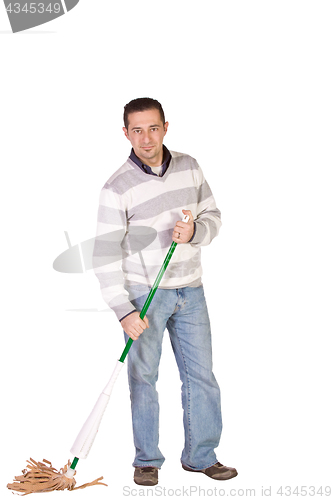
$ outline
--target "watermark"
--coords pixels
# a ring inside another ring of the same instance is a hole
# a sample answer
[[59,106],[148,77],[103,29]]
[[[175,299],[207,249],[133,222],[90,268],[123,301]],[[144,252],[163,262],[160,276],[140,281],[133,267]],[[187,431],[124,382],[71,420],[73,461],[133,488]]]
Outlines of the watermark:
[[10,23],[13,33],[23,31],[46,23],[51,21],[73,9],[79,2],[79,0],[41,0],[36,2],[32,2],[24,0],[18,0],[14,1],[4,0],[4,3]]
[[155,229],[144,226],[136,226],[131,228],[125,234],[125,230],[117,230],[94,237],[72,246],[67,232],[65,232],[68,248],[57,257],[53,263],[53,267],[56,271],[64,273],[83,273],[92,269],[96,269],[105,265],[118,262],[131,255],[138,253],[140,258],[141,263],[145,268],[141,252],[152,243],[156,239],[157,233]]
[[[65,234],[68,248],[56,257],[53,263],[53,269],[62,273],[85,273],[93,269],[101,283],[101,289],[118,286],[124,287],[124,275],[139,274],[144,283],[139,286],[131,286],[128,293],[112,297],[109,293],[108,300],[109,308],[100,310],[95,308],[69,309],[74,312],[107,312],[114,307],[119,307],[148,293],[151,287],[152,278],[156,278],[157,272],[161,273],[162,268],[157,269],[157,265],[147,265],[144,259],[144,251],[154,251],[154,256],[159,251],[166,275],[168,279],[177,278],[179,274],[179,264],[168,265],[170,258],[165,265],[166,251],[166,243],[171,243],[172,229],[165,231],[157,237],[158,233],[155,229],[147,226],[130,226],[127,230],[123,228],[99,235],[72,246],[67,230]],[[182,261],[186,262],[188,276],[195,275],[200,267],[200,250],[194,253],[184,245],[182,253]]]
[[[98,272],[98,268],[111,264],[116,265],[124,260],[126,257],[138,254],[141,268],[148,282],[149,282],[146,265],[143,258],[142,251],[152,244],[155,240],[157,236],[157,231],[151,227],[143,226],[135,226],[126,231],[123,229],[117,230],[94,237],[72,246],[71,242],[67,231],[64,231],[68,247],[53,261],[53,269],[62,273],[85,273],[93,269]],[[68,309],[66,311],[77,312],[92,312],[96,313],[113,312],[109,307],[105,309],[90,308]],[[133,290],[130,299],[138,298],[144,292]]]
[[231,496],[256,497],[256,489],[233,489],[227,490],[218,487],[210,488],[205,488],[198,486],[193,486],[177,488],[171,488],[159,486],[152,488],[132,488],[126,485],[123,489],[123,496],[127,497],[131,496],[146,497],[193,497],[191,496],[200,497],[218,497]]
[[331,486],[302,486],[280,486],[276,487],[268,486],[262,486],[259,488],[235,488],[227,489],[218,487],[206,488],[199,486],[193,486],[177,488],[171,488],[159,486],[152,488],[132,488],[128,486],[123,486],[123,497],[131,497],[129,496],[137,497],[197,497],[209,498],[224,497],[241,497],[245,498],[256,497],[271,497],[275,498],[304,496],[321,498],[331,496]]

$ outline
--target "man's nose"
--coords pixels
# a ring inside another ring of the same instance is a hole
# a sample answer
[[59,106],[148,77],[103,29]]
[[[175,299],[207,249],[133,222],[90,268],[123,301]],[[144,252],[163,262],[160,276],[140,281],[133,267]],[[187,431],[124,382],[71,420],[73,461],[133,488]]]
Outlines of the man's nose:
[[143,134],[143,142],[147,144],[150,142],[150,135],[149,131],[145,132]]

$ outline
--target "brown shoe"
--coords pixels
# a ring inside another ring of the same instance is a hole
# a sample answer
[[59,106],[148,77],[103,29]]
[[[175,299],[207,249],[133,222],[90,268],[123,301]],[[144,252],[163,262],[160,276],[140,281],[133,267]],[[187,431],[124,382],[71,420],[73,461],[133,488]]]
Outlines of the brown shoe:
[[199,472],[203,473],[209,477],[216,480],[227,480],[237,476],[238,472],[235,468],[226,467],[218,462],[217,463],[210,467],[205,469],[200,470],[196,470],[189,468],[186,466],[182,464],[182,468],[187,471],[195,472]]
[[135,467],[134,478],[134,482],[139,485],[144,486],[154,486],[158,484],[158,468],[154,467],[150,467],[146,466],[148,467]]

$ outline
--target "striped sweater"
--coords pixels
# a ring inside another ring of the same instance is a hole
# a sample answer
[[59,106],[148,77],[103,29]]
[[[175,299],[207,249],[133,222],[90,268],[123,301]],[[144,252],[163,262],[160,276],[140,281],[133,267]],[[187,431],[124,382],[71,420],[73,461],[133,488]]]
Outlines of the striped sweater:
[[[178,245],[170,263],[160,284],[160,288],[177,288],[200,285],[202,272],[200,253],[200,247],[209,244],[218,233],[221,225],[220,212],[217,208],[211,191],[196,160],[188,155],[171,151],[171,160],[168,168],[162,177],[145,173],[131,158],[109,178],[101,191],[99,203],[97,231],[94,253],[95,262],[94,267],[95,273],[99,281],[103,298],[120,320],[135,310],[130,300],[126,287],[127,283],[152,286],[172,241],[172,235],[175,223],[183,218],[182,209],[191,210],[195,223],[195,233],[190,243]],[[104,264],[98,257],[104,255],[108,239],[105,234],[118,234],[116,240],[122,240],[120,258]],[[132,231],[144,232],[146,227],[154,235],[146,238],[148,245],[140,250],[142,243],[131,254],[130,237]]]

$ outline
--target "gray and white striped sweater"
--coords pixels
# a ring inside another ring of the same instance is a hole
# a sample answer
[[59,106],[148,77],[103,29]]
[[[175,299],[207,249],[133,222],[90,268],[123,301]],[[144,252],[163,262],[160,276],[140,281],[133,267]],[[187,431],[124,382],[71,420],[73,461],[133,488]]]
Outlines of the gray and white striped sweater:
[[[196,227],[193,239],[188,244],[179,244],[160,284],[160,288],[177,288],[200,285],[202,272],[200,253],[200,247],[209,244],[218,233],[221,225],[220,212],[217,208],[211,191],[196,160],[188,155],[170,151],[172,157],[168,168],[164,175],[160,177],[146,173],[129,158],[124,165],[111,176],[104,186],[100,195],[96,241],[94,250],[95,262],[95,274],[99,280],[103,298],[120,320],[135,310],[129,299],[125,284],[130,283],[152,286],[172,241],[173,229],[177,221],[183,218],[182,209],[191,210]],[[103,264],[103,260],[98,260],[99,256],[105,255],[106,242],[102,235],[116,232],[124,237],[121,247],[128,250],[126,241],[134,227],[138,231],[138,226],[152,228],[157,232],[155,239],[140,252],[136,251],[115,262]]]

